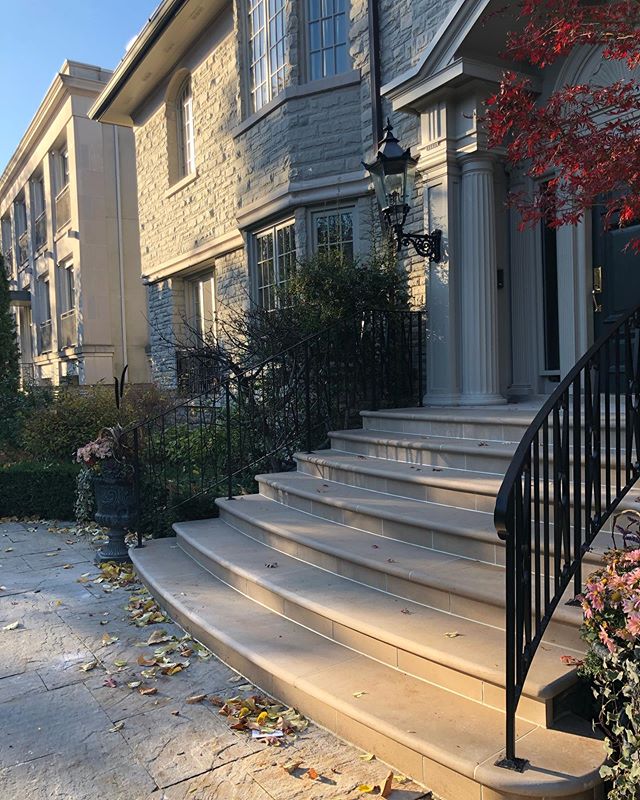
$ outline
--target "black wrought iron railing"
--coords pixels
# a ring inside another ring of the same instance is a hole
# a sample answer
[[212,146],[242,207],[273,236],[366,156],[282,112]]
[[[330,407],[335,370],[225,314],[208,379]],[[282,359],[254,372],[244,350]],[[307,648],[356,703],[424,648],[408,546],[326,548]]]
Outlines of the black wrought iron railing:
[[423,369],[425,326],[423,311],[369,311],[306,338],[278,354],[237,374],[223,376],[203,393],[127,430],[127,446],[131,449],[140,517],[138,521],[139,547],[144,532],[160,535],[169,531],[171,523],[180,519],[210,516],[215,513],[215,497],[255,491],[255,473],[292,469],[295,451],[323,448],[331,428],[357,426],[361,409],[421,405],[424,378]]
[[515,756],[515,720],[518,703],[534,655],[559,603],[573,602],[582,589],[582,560],[600,530],[640,475],[640,307],[622,316],[584,355],[545,402],[520,442],[498,493],[494,516],[496,528],[506,547],[506,756],[498,765],[522,771],[527,762]]
[[221,369],[219,360],[213,356],[206,348],[195,348],[191,350],[176,350],[176,359],[177,388],[179,395],[186,397],[194,397],[213,390],[216,384],[221,378]]

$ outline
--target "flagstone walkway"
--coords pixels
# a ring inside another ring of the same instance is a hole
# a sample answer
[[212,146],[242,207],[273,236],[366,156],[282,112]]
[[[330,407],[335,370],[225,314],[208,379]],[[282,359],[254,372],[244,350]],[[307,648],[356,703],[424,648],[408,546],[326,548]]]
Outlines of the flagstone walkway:
[[[214,657],[189,656],[187,668],[170,676],[141,677],[140,655],[153,658],[154,646],[144,644],[156,629],[179,641],[185,633],[171,622],[137,628],[126,606],[137,589],[93,582],[100,573],[92,564],[96,544],[91,537],[63,524],[0,522],[0,800],[191,800],[349,800],[376,796],[357,787],[382,785],[390,769],[376,760],[365,761],[361,752],[312,724],[289,747],[273,747],[230,729],[229,722],[208,699],[193,703],[194,696],[203,694],[229,698],[242,690],[237,674]],[[431,797],[414,784],[395,781],[390,800],[416,800]],[[283,766],[301,762],[290,774]],[[145,686],[157,692],[141,695]]]

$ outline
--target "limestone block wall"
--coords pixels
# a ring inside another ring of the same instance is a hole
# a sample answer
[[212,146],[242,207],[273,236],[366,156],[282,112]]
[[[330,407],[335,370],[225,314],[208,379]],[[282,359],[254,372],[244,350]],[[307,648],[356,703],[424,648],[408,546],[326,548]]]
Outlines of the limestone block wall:
[[[290,216],[296,219],[296,239],[299,255],[307,252],[310,206],[295,200],[297,190],[316,181],[334,188],[333,199],[323,199],[323,203],[340,202],[345,175],[364,175],[360,162],[375,155],[369,75],[368,0],[350,0],[350,51],[352,71],[337,81],[307,83],[306,78],[303,0],[288,0],[285,47],[288,61],[285,90],[254,116],[248,106],[246,48],[243,38],[245,5],[236,0],[182,57],[134,115],[137,162],[142,274],[150,277],[149,306],[151,356],[155,377],[165,383],[175,380],[175,358],[167,346],[169,325],[178,326],[184,313],[184,281],[201,270],[215,268],[217,307],[220,321],[233,308],[250,302],[250,246],[240,247],[237,236],[241,232],[245,246],[251,243],[251,234],[261,226]],[[414,64],[446,15],[453,0],[380,0],[381,55],[382,83],[396,76]],[[171,170],[171,135],[175,120],[166,109],[173,88],[189,73],[192,81],[196,174],[178,182]],[[414,305],[424,306],[425,260],[411,254],[402,256],[400,268],[406,270]],[[405,146],[417,147],[420,126],[416,118],[397,115],[394,129]],[[377,210],[363,180],[360,200],[352,194],[347,201],[367,210],[360,229],[376,218]],[[418,184],[408,225],[418,233],[424,230],[422,191]],[[200,264],[188,256],[209,243],[215,247],[235,235],[236,239],[226,252],[223,245]]]

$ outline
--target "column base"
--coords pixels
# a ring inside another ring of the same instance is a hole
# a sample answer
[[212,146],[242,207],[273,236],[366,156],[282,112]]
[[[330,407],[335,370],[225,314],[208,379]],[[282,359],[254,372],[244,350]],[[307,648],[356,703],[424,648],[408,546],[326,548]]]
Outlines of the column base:
[[501,405],[507,404],[507,398],[499,394],[486,394],[482,393],[474,394],[463,394],[460,396],[459,403],[460,405],[469,406],[478,406]]

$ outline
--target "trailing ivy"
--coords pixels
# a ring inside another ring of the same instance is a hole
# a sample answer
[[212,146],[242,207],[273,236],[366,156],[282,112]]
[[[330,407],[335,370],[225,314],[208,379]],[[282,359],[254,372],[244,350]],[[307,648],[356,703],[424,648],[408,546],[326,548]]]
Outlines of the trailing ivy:
[[640,785],[640,550],[613,550],[605,555],[605,565],[588,579],[582,601],[584,617],[581,635],[590,647],[581,672],[591,679],[595,696],[599,704],[600,724],[606,735],[607,761],[601,770],[601,775],[610,785],[608,800],[638,800]]

